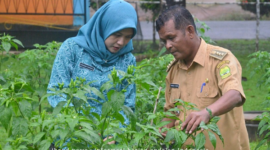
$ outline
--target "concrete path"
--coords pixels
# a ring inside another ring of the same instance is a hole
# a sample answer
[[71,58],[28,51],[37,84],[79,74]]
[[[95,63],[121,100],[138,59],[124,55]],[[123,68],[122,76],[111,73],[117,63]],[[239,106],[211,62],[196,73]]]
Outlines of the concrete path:
[[[214,40],[235,39],[256,39],[256,21],[205,21],[205,22],[210,28],[210,30],[206,32],[206,35],[213,39]],[[259,38],[262,39],[270,39],[270,21],[260,21],[259,30]],[[143,38],[145,40],[152,40],[153,33],[152,30],[152,23],[150,22],[144,21],[139,22],[141,23]],[[159,39],[158,33],[156,33],[156,38]]]

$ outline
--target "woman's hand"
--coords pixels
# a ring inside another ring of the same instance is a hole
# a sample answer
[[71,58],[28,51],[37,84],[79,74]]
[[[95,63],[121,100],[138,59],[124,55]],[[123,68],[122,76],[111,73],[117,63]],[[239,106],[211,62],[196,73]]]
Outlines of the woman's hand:
[[[108,138],[107,136],[104,140],[103,138],[103,141],[107,141],[105,140],[110,139],[114,137],[110,136]],[[110,145],[112,144],[115,144],[115,141],[111,141],[111,142],[106,143]]]

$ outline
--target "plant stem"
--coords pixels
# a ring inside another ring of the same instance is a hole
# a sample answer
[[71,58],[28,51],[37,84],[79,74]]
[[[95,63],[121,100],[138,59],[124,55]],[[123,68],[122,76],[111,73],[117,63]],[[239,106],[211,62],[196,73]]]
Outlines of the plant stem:
[[[103,138],[104,131],[104,127],[109,114],[110,114],[111,110],[106,114],[105,119],[102,126],[101,133],[101,138]],[[103,144],[103,139],[100,146],[100,148]]]
[[[155,102],[155,106],[153,112],[153,114],[155,114],[158,102],[159,102],[159,98],[162,87],[159,87],[159,90],[156,101]],[[151,119],[151,127],[153,124],[153,119]],[[151,133],[149,133],[149,137],[151,137]],[[148,140],[150,141],[150,139]],[[151,142],[149,142],[149,143],[150,143]],[[149,146],[150,146],[150,145],[149,144]],[[148,146],[147,145],[147,147],[148,147]]]
[[[155,114],[158,102],[159,102],[159,98],[162,87],[159,87],[159,90],[156,101],[155,102],[155,106],[153,112],[153,114]],[[151,119],[151,127],[153,124],[153,119]],[[150,133],[150,135],[151,135],[151,134]]]
[[2,64],[3,52],[2,50],[1,58],[0,67],[0,72],[1,70],[2,66],[1,68]]
[[[17,101],[14,102],[18,105],[18,107],[20,112],[24,119],[26,119],[26,118],[22,112]],[[33,136],[34,134],[30,127],[28,126],[29,131],[32,133]]]
[[[40,88],[41,83],[41,79],[40,81],[41,77],[41,73],[40,69],[38,69],[38,73],[39,81],[38,79],[39,84],[38,84]],[[41,113],[41,105],[39,105],[39,116]],[[39,101],[40,104],[41,99],[40,95],[38,95]]]

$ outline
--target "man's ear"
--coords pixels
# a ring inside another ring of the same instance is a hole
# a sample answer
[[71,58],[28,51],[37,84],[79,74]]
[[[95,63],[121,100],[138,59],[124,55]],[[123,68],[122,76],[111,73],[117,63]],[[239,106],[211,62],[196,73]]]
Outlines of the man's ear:
[[188,25],[186,28],[186,32],[187,34],[191,39],[194,38],[194,37],[196,34],[194,27],[192,25]]

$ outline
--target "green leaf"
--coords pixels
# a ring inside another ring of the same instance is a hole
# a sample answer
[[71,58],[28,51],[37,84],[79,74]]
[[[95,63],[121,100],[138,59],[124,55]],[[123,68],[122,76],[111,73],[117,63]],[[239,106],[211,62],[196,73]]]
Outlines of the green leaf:
[[113,86],[110,81],[109,81],[105,83],[101,86],[100,90],[101,88],[101,91],[105,91],[106,90],[107,91],[113,87]]
[[12,39],[12,41],[18,44],[23,47],[24,47],[21,41],[20,41],[16,39]]
[[164,46],[160,51],[157,57],[159,57],[166,52],[166,48]]
[[85,101],[80,99],[75,99],[72,103],[76,109],[79,109],[77,110],[81,109],[81,105],[82,107],[84,103],[85,105]]
[[219,130],[217,125],[215,124],[207,124],[207,127],[212,130],[212,131],[218,135],[222,135],[221,134]]
[[73,94],[73,96],[83,100],[87,103],[87,98],[85,94],[87,93],[84,91],[79,90],[77,93]]
[[46,139],[46,140],[41,141],[39,146],[39,150],[48,150],[51,144],[51,142],[50,141]]
[[210,109],[206,108],[206,109],[208,112],[210,116],[211,119],[213,117],[212,112]]
[[211,123],[215,123],[216,124],[220,119],[220,117],[216,116],[214,117],[210,120]]
[[39,104],[43,104],[42,103],[46,98],[47,100],[47,97],[55,95],[54,93],[49,93],[43,96],[42,97],[40,102],[39,103]]
[[90,130],[93,130],[92,125],[91,123],[87,122],[80,122],[80,125],[84,128],[86,128]]
[[15,117],[13,118],[12,129],[12,135],[15,136],[25,136],[28,132],[28,123],[26,119],[19,117]]
[[135,130],[136,126],[136,117],[131,108],[127,106],[123,105],[122,108],[122,109],[124,112],[124,113],[130,121],[131,122],[131,126],[132,130]]
[[89,143],[89,144],[93,143],[91,136],[86,133],[82,131],[76,131],[75,133],[74,131],[74,136],[83,140]]
[[205,136],[201,131],[195,138],[195,143],[196,149],[200,149],[204,147],[206,139],[205,141]]
[[83,128],[82,131],[84,131],[89,135],[91,136],[91,140],[95,143],[100,143],[101,137],[101,136],[96,133],[96,132],[91,129],[92,130],[85,128]]
[[123,125],[125,120],[125,119],[122,114],[118,113],[120,112],[115,112],[113,115],[114,118],[115,116],[115,119],[119,120]]
[[65,121],[67,122],[69,126],[71,131],[73,132],[75,127],[78,122],[78,118],[71,118],[73,119],[69,118]]
[[112,105],[112,109],[114,109],[116,111],[120,109],[124,104],[125,98],[125,94],[121,92],[117,92],[115,91],[111,96]]
[[13,111],[17,116],[21,114],[19,112],[19,107],[16,102],[17,101],[13,101],[9,104],[12,106]]
[[263,120],[261,120],[258,126],[258,130],[260,130],[267,122]]
[[16,45],[14,42],[10,41],[10,43],[17,51],[18,49],[17,43]]
[[263,139],[263,140],[259,142],[260,143],[256,146],[255,150],[256,150],[260,147],[265,143],[267,142],[267,139]]
[[5,82],[6,82],[5,78],[1,75],[0,76],[0,80],[4,81]]
[[32,111],[32,107],[30,103],[28,101],[24,100],[19,102],[19,107],[21,111],[22,114],[23,112],[23,115],[29,118],[30,116],[31,118]]
[[2,45],[4,49],[7,53],[10,51],[11,45],[9,42],[2,41]]
[[137,145],[141,139],[145,136],[146,133],[142,132],[138,132],[140,133],[135,133],[134,136],[134,140],[132,140],[132,143]]
[[172,122],[173,121],[163,121],[159,123],[155,126],[158,128],[162,127]]
[[66,101],[63,101],[59,102],[55,108],[53,110],[53,115],[55,115],[59,114],[63,107],[67,102]]
[[207,130],[208,128],[203,121],[202,121],[199,126],[200,128],[205,129]]
[[188,136],[187,135],[184,131],[178,131],[183,143],[187,140]]
[[268,129],[268,126],[263,126],[260,130],[259,135],[260,135]]
[[91,112],[92,115],[100,121],[100,115],[94,112]]
[[173,130],[169,130],[166,135],[166,137],[164,141],[164,142],[168,142],[174,139],[174,131]]
[[51,135],[54,140],[58,135],[59,135],[60,131],[61,130],[53,130],[52,132],[51,130]]
[[64,140],[69,132],[69,130],[65,130],[64,129],[60,130],[60,134],[59,132],[60,138]]
[[45,132],[41,132],[37,134],[34,138],[33,142],[34,144],[41,140],[41,139],[45,134]]
[[150,114],[152,115],[149,115],[147,120],[149,120],[153,119],[157,117],[155,114]]
[[209,138],[215,150],[216,146],[216,138],[214,134],[210,131],[208,131]]
[[[104,100],[105,100],[105,98],[102,92],[101,92],[97,89],[93,87],[90,88],[91,92],[92,92],[100,98]],[[90,93],[89,90],[88,92]]]
[[145,82],[150,85],[151,85],[155,87],[157,87],[155,83],[150,80],[146,80]]
[[102,109],[102,116],[106,116],[110,111],[111,109],[111,103],[109,102],[105,102],[104,104],[103,102]]
[[8,130],[9,124],[12,116],[12,112],[10,108],[6,108],[5,106],[0,106],[0,111],[1,109],[0,116],[0,121],[2,125],[3,125],[6,130],[7,132]]
[[44,128],[54,122],[52,121],[54,120],[44,120],[42,124],[42,130],[44,130]]

